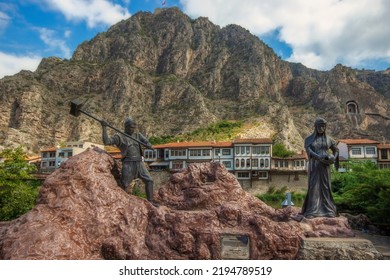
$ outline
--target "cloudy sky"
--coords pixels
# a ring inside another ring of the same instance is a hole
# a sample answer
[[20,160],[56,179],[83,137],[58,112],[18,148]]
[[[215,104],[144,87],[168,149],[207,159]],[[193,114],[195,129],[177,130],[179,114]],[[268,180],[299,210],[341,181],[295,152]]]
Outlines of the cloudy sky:
[[203,16],[222,27],[232,23],[240,25],[249,30],[274,49],[275,53],[287,61],[300,62],[308,67],[320,70],[329,70],[339,63],[353,68],[383,70],[390,67],[390,1],[386,0],[183,0],[9,0],[0,0],[0,78],[6,75],[12,75],[23,69],[34,71],[43,57],[56,56],[62,58],[70,58],[77,45],[94,37],[97,33],[106,31],[110,26],[121,20],[129,17],[139,11],[153,11],[157,8],[177,6],[192,18]]

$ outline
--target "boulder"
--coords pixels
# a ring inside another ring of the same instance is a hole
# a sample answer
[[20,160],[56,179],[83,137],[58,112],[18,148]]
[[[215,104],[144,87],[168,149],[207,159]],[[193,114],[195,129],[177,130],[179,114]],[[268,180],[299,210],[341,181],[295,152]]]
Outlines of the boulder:
[[222,253],[227,247],[223,244],[225,236],[232,236],[238,240],[244,240],[246,253],[250,259],[296,259],[304,237],[353,237],[352,232],[345,217],[306,219],[298,220],[299,208],[289,207],[277,210],[267,205],[241,188],[234,175],[230,173],[220,164],[216,162],[192,164],[181,172],[173,174],[168,182],[160,188],[155,197],[161,206],[156,208],[144,199],[128,194],[118,186],[118,165],[106,152],[95,148],[86,151],[71,158],[47,178],[40,190],[36,206],[29,212],[14,221],[0,224],[0,259],[193,259],[222,259],[226,257]]

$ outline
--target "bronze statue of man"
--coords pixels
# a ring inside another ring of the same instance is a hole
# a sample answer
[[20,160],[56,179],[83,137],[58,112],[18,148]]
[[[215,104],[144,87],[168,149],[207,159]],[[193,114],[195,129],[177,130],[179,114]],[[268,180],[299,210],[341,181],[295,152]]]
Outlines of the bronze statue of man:
[[[323,217],[334,217],[338,214],[336,208],[331,191],[330,165],[337,162],[339,151],[335,141],[330,137],[326,135],[326,120],[322,118],[317,118],[314,125],[314,132],[305,139],[305,148],[309,158],[308,173],[308,190],[302,209],[302,213],[306,218]],[[333,153],[327,153],[330,149]]]
[[[134,179],[139,178],[144,182],[147,199],[151,204],[157,207],[159,205],[153,201],[153,180],[142,159],[142,153],[141,144],[142,142],[146,148],[153,149],[151,144],[146,137],[136,131],[137,126],[134,120],[130,118],[127,118],[124,123],[124,133],[134,138],[132,139],[120,134],[116,134],[111,137],[108,136],[107,131],[107,122],[101,120],[103,144],[108,145],[116,145],[120,150],[122,158],[122,172],[120,180],[123,189],[127,192],[130,184]],[[134,140],[134,139],[138,140],[138,142]]]

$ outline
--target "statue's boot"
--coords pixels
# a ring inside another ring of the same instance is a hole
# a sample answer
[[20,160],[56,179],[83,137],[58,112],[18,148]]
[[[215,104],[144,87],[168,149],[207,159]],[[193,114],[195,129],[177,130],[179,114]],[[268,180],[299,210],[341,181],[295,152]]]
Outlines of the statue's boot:
[[153,182],[147,182],[145,185],[145,190],[147,199],[153,206],[158,207],[159,207],[159,204],[153,201]]

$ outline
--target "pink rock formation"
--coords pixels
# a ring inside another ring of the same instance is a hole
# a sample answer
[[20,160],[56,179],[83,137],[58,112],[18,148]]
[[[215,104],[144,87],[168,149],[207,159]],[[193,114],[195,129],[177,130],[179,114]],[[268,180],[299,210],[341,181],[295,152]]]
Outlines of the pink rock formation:
[[0,224],[0,259],[221,259],[221,239],[224,234],[239,234],[248,236],[250,241],[249,251],[251,259],[295,259],[299,250],[302,237],[339,236],[353,236],[346,219],[342,217],[332,219],[326,218],[297,221],[291,218],[298,214],[299,208],[290,208],[276,210],[268,206],[242,189],[234,176],[218,163],[206,163],[194,164],[182,172],[174,174],[166,185],[160,187],[156,197],[161,206],[156,208],[145,200],[126,193],[118,186],[116,179],[118,171],[115,161],[103,150],[93,149],[73,157],[46,179],[40,191],[37,204],[30,212],[11,222]]

